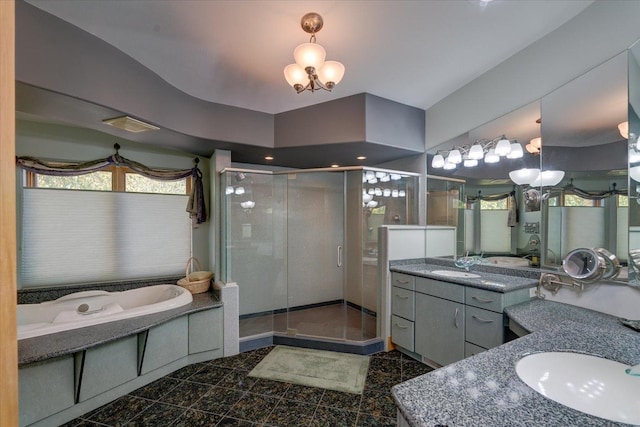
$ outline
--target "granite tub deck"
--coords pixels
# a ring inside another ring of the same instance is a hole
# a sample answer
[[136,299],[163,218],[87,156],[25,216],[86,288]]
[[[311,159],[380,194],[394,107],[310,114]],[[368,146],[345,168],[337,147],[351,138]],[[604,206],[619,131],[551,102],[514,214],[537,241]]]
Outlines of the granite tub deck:
[[453,260],[433,258],[425,259],[394,261],[390,262],[390,271],[408,274],[471,287],[503,293],[537,286],[540,272],[536,270],[507,268],[488,265],[477,265],[472,267],[469,272],[479,274],[480,278],[451,277],[431,273],[437,270],[465,271],[454,266]]
[[18,341],[18,362],[20,367],[77,352],[135,334],[184,315],[218,307],[222,307],[222,303],[214,292],[210,291],[193,295],[193,301],[189,304],[170,310],[134,318],[127,319],[70,330],[44,336],[29,338]]
[[640,364],[640,333],[621,325],[615,317],[601,313],[564,304],[536,299],[504,309],[513,321],[531,333],[526,336],[393,387],[392,394],[401,413],[411,426],[564,426],[627,426],[582,413],[545,398],[524,384],[516,374],[515,365],[520,358],[529,353],[545,351],[576,351],[595,355],[630,365]]

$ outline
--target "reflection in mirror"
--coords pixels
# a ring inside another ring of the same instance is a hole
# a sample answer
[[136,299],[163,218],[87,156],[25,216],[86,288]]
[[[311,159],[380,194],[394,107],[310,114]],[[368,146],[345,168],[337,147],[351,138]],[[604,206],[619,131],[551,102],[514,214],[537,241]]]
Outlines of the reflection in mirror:
[[[457,225],[457,255],[483,255],[486,262],[508,266],[537,266],[540,253],[540,215],[539,202],[532,201],[527,193],[540,170],[539,144],[540,138],[540,103],[536,101],[429,150],[427,186],[427,223],[431,225],[443,225],[443,208],[450,219],[456,220],[445,225]],[[452,168],[439,167],[439,154],[446,165],[449,154],[456,149],[460,152],[462,161]],[[498,145],[503,138],[509,139],[513,154],[501,156],[495,153],[500,151]],[[478,165],[472,166],[474,162],[465,163],[479,145],[485,150],[484,159],[477,159]],[[454,212],[448,209],[456,202],[458,209]],[[465,183],[457,186],[454,180]]]
[[640,131],[640,41],[636,43],[629,51],[628,58],[628,82],[629,86],[628,127],[629,161],[629,197],[630,201],[629,208],[629,285],[640,287],[639,273],[640,253],[640,147],[638,147],[638,138]]
[[557,267],[560,261],[577,248],[603,248],[618,255],[621,262],[626,265],[628,250],[627,142],[617,126],[627,120],[627,54],[624,52],[545,96],[541,101],[542,121],[541,125],[542,141],[541,158],[542,174],[556,172],[560,178],[540,183],[542,187],[543,247],[542,256],[543,266]]

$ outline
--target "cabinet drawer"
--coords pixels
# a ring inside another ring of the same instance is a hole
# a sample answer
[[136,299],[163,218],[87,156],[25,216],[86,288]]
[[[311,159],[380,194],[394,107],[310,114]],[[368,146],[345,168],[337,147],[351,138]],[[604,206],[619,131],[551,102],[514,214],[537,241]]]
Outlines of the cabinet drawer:
[[466,291],[465,302],[466,305],[476,307],[501,313],[503,312],[503,298],[504,294],[497,292],[490,291],[482,289],[478,289],[469,287]]
[[404,274],[402,273],[392,272],[391,277],[391,281],[392,281],[391,285],[394,286],[410,290],[415,290],[415,277],[410,275]]
[[466,306],[465,329],[465,339],[469,342],[485,348],[491,348],[503,344],[503,314],[481,309],[474,307]]
[[409,320],[415,320],[415,310],[414,308],[415,292],[394,286],[392,288],[392,314],[402,317]]
[[473,356],[487,350],[487,349],[468,342],[465,342],[464,351],[465,349],[465,358]]
[[421,277],[415,277],[415,285],[416,291],[422,293],[434,296],[456,302],[464,303],[465,287],[460,285],[455,284]]
[[414,322],[409,321],[394,315],[392,317],[392,326],[391,330],[392,334],[392,342],[400,346],[409,351],[414,351]]

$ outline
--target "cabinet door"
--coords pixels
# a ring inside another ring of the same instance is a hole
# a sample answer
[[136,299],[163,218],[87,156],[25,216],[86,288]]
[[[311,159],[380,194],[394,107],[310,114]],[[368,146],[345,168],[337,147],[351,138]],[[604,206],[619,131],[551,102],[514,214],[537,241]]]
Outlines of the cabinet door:
[[415,334],[415,352],[441,365],[446,365],[464,358],[464,341],[465,313],[463,304],[446,300],[428,295],[416,293]]

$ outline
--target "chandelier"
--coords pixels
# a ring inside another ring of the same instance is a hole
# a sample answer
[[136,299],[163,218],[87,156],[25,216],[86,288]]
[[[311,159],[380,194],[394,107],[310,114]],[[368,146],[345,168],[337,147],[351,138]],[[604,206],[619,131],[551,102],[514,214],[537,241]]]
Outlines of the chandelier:
[[320,89],[331,91],[342,79],[345,71],[345,67],[342,63],[335,61],[325,61],[326,53],[325,49],[320,45],[316,43],[316,33],[322,29],[323,25],[323,19],[319,14],[311,12],[304,15],[301,19],[301,26],[303,30],[311,35],[309,42],[297,46],[294,51],[294,55],[295,63],[288,65],[284,68],[284,74],[287,81],[298,93],[308,90],[312,92]]
[[486,163],[498,163],[503,156],[509,159],[517,159],[523,157],[523,148],[517,140],[512,141],[503,136],[490,140],[485,139],[477,140],[473,145],[455,146],[450,150],[439,150],[433,158],[431,166],[437,169],[451,170],[456,168],[458,164],[462,163],[464,167],[476,167],[481,159]]

